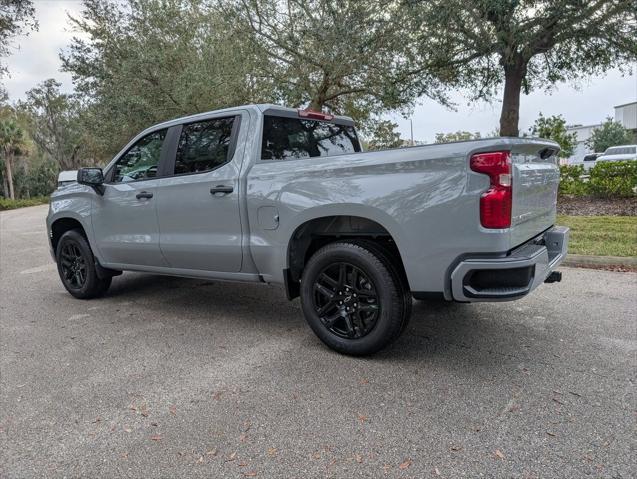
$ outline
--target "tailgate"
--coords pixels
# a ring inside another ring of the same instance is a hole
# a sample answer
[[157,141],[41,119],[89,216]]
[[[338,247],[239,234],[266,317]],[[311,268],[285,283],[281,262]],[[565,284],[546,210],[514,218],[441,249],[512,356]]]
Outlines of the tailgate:
[[513,172],[512,192],[513,196],[512,208],[511,239],[511,244],[515,246],[527,241],[555,224],[557,196],[560,176],[557,155],[559,148],[555,143],[539,139],[525,142],[521,144],[514,144],[511,153]]

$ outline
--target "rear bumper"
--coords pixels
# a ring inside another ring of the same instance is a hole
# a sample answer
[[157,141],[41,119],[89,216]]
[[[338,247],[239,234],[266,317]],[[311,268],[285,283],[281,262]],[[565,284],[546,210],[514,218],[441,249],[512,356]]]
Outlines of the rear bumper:
[[568,247],[569,229],[561,226],[554,226],[537,237],[513,250],[505,256],[495,258],[475,257],[464,257],[453,270],[450,277],[451,287],[451,294],[454,300],[464,302],[489,301],[508,301],[518,299],[529,293],[545,281],[552,271],[556,269],[566,256]]

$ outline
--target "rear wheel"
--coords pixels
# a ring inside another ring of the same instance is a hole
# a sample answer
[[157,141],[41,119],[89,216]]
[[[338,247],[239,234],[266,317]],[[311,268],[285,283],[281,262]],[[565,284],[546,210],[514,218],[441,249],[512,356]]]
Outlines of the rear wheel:
[[112,281],[112,277],[99,278],[96,271],[95,260],[87,240],[78,230],[70,230],[63,234],[58,242],[56,250],[56,258],[59,275],[64,286],[70,294],[79,299],[88,299],[100,296],[108,290]]
[[410,308],[405,302],[407,297],[403,285],[388,257],[368,246],[353,241],[332,243],[318,250],[309,260],[303,273],[301,284],[301,303],[307,322],[320,339],[331,348],[344,354],[357,355],[371,354],[380,350],[398,337],[408,319]]

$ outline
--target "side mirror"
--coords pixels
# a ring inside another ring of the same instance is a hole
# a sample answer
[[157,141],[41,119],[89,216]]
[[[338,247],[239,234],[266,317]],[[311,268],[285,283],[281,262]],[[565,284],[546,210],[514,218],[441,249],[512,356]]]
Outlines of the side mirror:
[[92,187],[97,193],[101,195],[104,193],[104,189],[103,185],[104,181],[104,177],[103,172],[101,168],[93,167],[88,167],[84,168],[79,168],[77,175],[77,183],[85,185]]

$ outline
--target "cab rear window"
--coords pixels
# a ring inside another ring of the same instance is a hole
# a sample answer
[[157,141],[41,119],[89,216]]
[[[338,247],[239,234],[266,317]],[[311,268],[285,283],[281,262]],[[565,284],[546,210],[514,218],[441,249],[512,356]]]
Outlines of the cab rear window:
[[324,121],[311,120],[265,115],[264,122],[261,155],[261,160],[273,160],[306,159],[317,157],[329,157],[362,151],[354,126],[336,124]]

